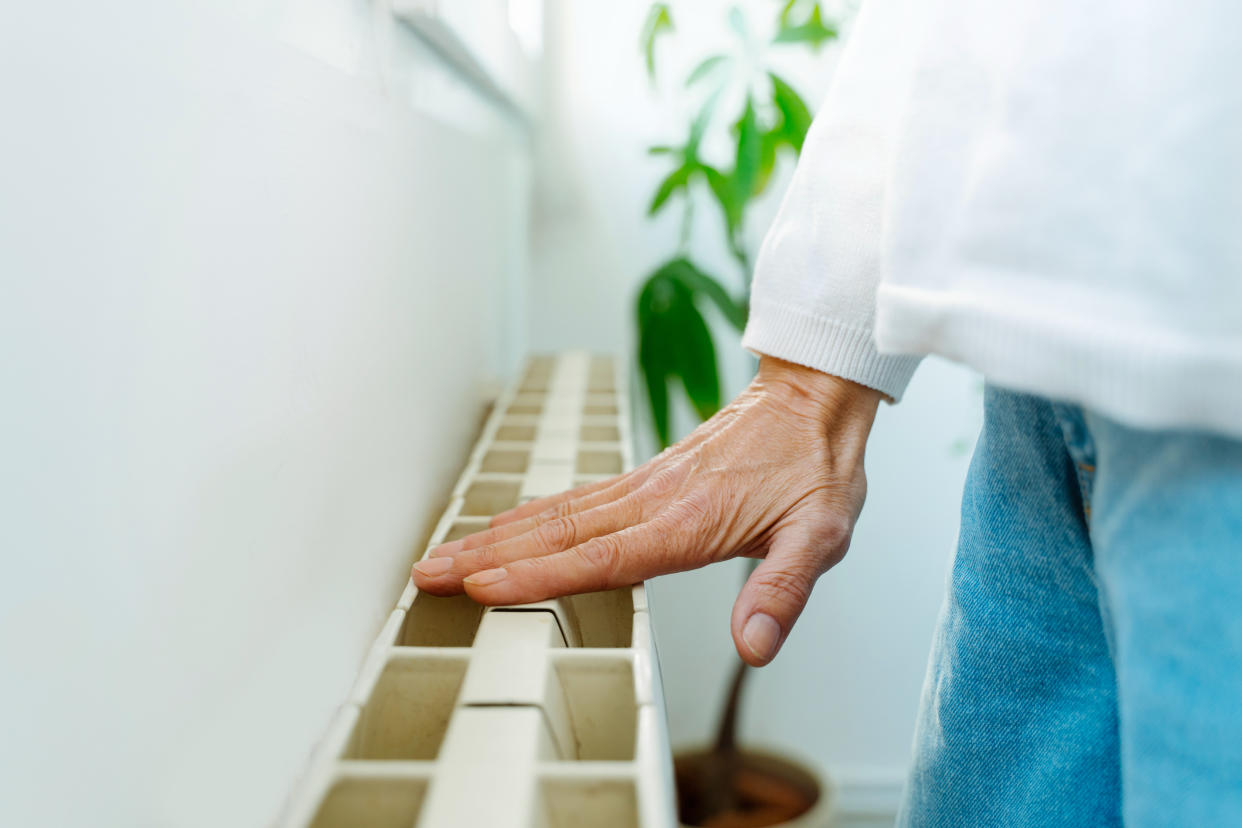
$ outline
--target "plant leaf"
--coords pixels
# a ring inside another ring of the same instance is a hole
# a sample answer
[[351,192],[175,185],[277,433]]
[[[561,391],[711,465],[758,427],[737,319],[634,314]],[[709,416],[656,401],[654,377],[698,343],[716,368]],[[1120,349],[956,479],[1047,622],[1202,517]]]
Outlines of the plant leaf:
[[745,312],[716,281],[682,256],[665,262],[648,277],[639,293],[635,306],[638,325],[638,361],[646,387],[654,428],[663,447],[670,443],[669,381],[679,380],[697,416],[705,420],[719,409],[721,402],[720,380],[714,343],[708,322],[698,307],[697,298],[704,297],[716,304],[735,326]]
[[655,74],[655,44],[659,36],[664,33],[671,33],[674,29],[668,3],[657,2],[652,5],[643,26],[640,41],[645,57],[649,79],[654,80]]
[[730,7],[728,15],[728,21],[730,26],[743,40],[747,40],[747,31],[745,19],[741,9],[735,5]]
[[669,309],[673,303],[674,285],[661,268],[648,277],[636,300],[636,309],[638,332],[638,360],[647,391],[653,425],[662,448],[670,444],[670,417],[668,391],[668,379],[675,371],[673,353],[676,331],[668,325]]
[[685,150],[687,161],[696,160],[699,146],[724,88],[720,86],[705,99],[691,126],[690,132]]
[[721,208],[725,221],[727,233],[730,237],[734,236],[740,226],[742,213],[742,206],[738,199],[738,192],[731,178],[710,165],[703,165],[703,171],[707,179],[710,189]]
[[761,162],[762,142],[757,120],[757,115],[751,98],[748,94],[743,113],[736,126],[737,136],[737,149],[736,162],[733,177],[739,205],[738,227],[741,225],[741,215],[744,211],[746,202],[754,195]]
[[762,132],[760,143],[760,161],[754,189],[754,195],[759,195],[767,188],[775,167],[777,149],[781,141],[781,136],[779,128]]
[[647,148],[648,155],[665,155],[678,153],[680,150],[675,147],[667,145],[654,145]]
[[687,77],[685,84],[688,87],[711,74],[719,67],[725,64],[728,59],[726,55],[714,55],[707,58],[697,65]]
[[695,304],[690,290],[682,285],[672,310],[679,336],[678,346],[675,350],[680,378],[687,395],[699,419],[706,420],[719,410],[721,402],[721,392],[714,344],[708,324]]
[[779,24],[781,28],[788,27],[792,11],[799,1],[800,0],[786,0],[779,17]]
[[754,193],[762,157],[762,135],[759,130],[757,116],[752,100],[748,94],[743,114],[733,128],[736,139],[736,162],[733,170],[727,174],[708,164],[700,162],[698,166],[705,176],[710,189],[721,209],[725,221],[726,231],[731,248],[740,249],[739,234],[742,228],[746,206]]
[[685,284],[692,293],[705,297],[713,303],[729,323],[740,332],[745,326],[747,319],[747,309],[744,304],[734,299],[719,282],[688,260],[681,258],[676,273],[677,278]]
[[690,174],[694,168],[684,164],[671,172],[661,183],[648,209],[648,215],[655,215],[667,202],[672,195],[679,190],[684,191],[687,187]]
[[807,19],[800,24],[792,25],[788,23],[789,5],[782,15],[781,25],[772,42],[776,43],[807,43],[817,52],[825,43],[838,37],[839,33],[835,26],[824,24],[819,3],[814,3]]
[[782,122],[780,129],[782,139],[793,147],[799,153],[811,122],[811,115],[804,101],[790,85],[774,73],[768,73],[773,89],[773,102],[782,115]]

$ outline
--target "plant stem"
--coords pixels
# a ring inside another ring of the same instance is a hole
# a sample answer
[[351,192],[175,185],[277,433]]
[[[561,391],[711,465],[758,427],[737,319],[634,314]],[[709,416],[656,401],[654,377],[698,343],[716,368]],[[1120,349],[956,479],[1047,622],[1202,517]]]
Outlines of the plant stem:
[[688,249],[692,229],[692,224],[694,208],[693,198],[687,190],[684,200],[685,207],[680,230],[680,236],[679,247],[683,253]]
[[[736,736],[742,693],[745,680],[749,673],[749,665],[739,659],[734,672],[718,726],[713,752],[719,754],[730,754],[736,752]],[[746,559],[745,571],[741,580],[744,585],[759,563],[758,559]]]
[[741,696],[745,680],[749,673],[749,665],[739,660],[734,672],[729,691],[719,724],[713,752],[719,754],[732,754],[736,752],[736,739],[737,725],[739,717]]

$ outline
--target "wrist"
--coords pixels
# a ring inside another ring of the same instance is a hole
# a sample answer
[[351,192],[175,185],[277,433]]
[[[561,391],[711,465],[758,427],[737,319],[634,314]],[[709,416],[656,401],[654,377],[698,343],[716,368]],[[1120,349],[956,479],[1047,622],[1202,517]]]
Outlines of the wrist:
[[812,417],[832,432],[846,427],[850,432],[861,429],[863,440],[868,434],[880,402],[886,397],[883,393],[853,381],[774,357],[763,355],[760,359],[759,369],[755,379],[756,386],[778,398],[791,412],[804,414]]

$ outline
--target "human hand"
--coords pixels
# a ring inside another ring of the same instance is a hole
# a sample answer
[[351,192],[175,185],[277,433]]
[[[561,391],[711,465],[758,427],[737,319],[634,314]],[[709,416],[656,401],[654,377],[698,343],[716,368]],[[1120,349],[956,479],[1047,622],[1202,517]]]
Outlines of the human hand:
[[487,530],[437,547],[412,570],[417,588],[438,596],[464,592],[487,605],[525,603],[567,594],[612,588],[738,556],[762,558],[737,597],[730,623],[735,644],[743,660],[758,667],[774,658],[807,602],[817,578],[844,557],[865,496],[864,449],[882,394],[855,383],[770,357],[762,357],[756,379],[737,398],[683,440],[630,473],[525,504],[495,517]]

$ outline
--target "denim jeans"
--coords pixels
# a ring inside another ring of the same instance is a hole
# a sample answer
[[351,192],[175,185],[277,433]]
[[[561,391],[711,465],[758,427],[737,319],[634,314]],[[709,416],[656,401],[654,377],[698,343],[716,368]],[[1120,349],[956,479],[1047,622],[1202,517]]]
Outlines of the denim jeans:
[[990,387],[985,394],[985,422],[965,486],[960,539],[924,687],[913,764],[899,823],[916,826],[1242,826],[1242,441],[1197,432],[1147,431],[1131,428],[1081,408]]

